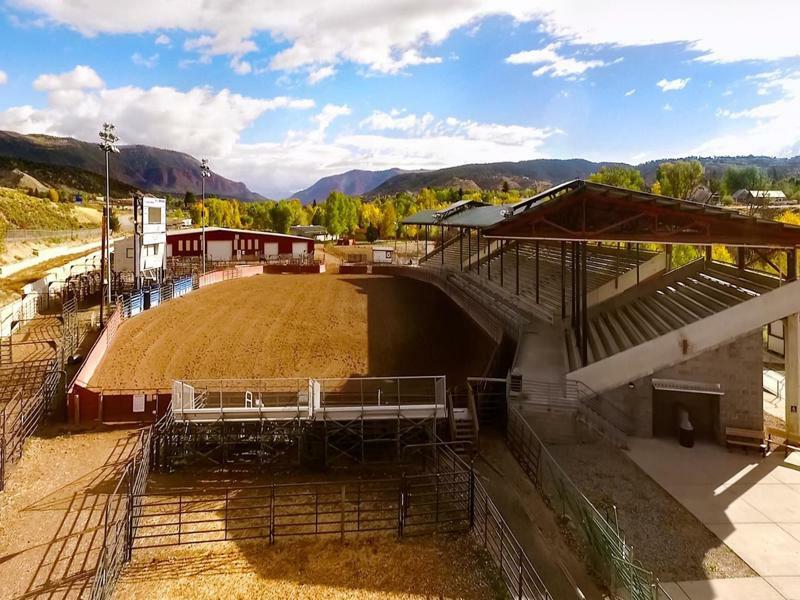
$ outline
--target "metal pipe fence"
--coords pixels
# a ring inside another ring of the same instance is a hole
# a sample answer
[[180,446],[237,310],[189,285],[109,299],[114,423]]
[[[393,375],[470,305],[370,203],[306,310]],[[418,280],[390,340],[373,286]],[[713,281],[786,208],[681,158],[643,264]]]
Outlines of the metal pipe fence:
[[446,531],[464,531],[469,528],[468,503],[470,479],[469,470],[452,471],[395,478],[333,482],[289,483],[194,491],[176,494],[140,494],[133,497],[140,516],[134,530],[133,547],[137,549],[190,544],[261,539],[273,543],[280,537],[331,536],[342,538],[353,534],[387,532],[399,537]]
[[142,514],[141,508],[135,505],[134,499],[145,492],[150,465],[152,433],[152,428],[142,429],[135,448],[131,457],[124,467],[115,487],[107,501],[102,514],[103,536],[90,595],[90,600],[106,600],[112,597],[114,587],[124,564],[130,560],[134,533]]
[[3,405],[0,411],[0,492],[5,488],[5,480],[10,470],[11,466],[21,459],[25,441],[35,432],[45,415],[52,410],[54,401],[63,372],[57,359],[52,359],[47,364],[41,383],[31,394],[24,389],[18,390],[11,400]]
[[6,232],[6,241],[32,241],[50,239],[92,239],[99,238],[101,233],[101,228],[88,228],[86,229],[48,230],[28,229],[11,229]]
[[516,408],[510,408],[505,440],[510,450],[552,509],[569,517],[581,544],[601,578],[613,593],[620,594],[631,600],[653,600],[670,598],[655,575],[634,558],[633,550],[626,544],[623,533],[616,525],[612,525],[596,508],[558,464],[530,425]]
[[498,572],[510,597],[519,600],[552,600],[552,596],[515,535],[482,483],[475,475],[474,469],[466,463],[465,459],[455,453],[453,443],[439,442],[432,445],[435,450],[436,469],[454,470],[468,468],[470,477],[469,513],[471,533],[477,542],[487,553]]

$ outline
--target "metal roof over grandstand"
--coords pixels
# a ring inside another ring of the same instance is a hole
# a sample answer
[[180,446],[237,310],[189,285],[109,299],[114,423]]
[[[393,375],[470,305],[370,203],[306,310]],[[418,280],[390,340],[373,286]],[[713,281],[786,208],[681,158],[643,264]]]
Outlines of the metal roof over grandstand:
[[433,209],[420,211],[404,219],[401,224],[408,225],[440,225],[444,224],[449,225],[446,221],[463,212],[491,206],[484,202],[475,200],[462,200],[449,205],[442,209]]
[[721,244],[732,246],[771,248],[793,248],[800,245],[800,227],[769,220],[743,215],[733,210],[581,180],[575,180],[555,187],[514,205],[512,215],[487,228],[484,234],[487,238],[502,238],[544,240],[642,242],[666,244],[694,244],[698,245]]
[[491,205],[476,201],[462,201],[441,210],[424,210],[408,217],[401,222],[405,225],[430,225],[437,226],[442,225],[450,227],[481,228],[490,226],[513,214],[513,204],[499,205]]

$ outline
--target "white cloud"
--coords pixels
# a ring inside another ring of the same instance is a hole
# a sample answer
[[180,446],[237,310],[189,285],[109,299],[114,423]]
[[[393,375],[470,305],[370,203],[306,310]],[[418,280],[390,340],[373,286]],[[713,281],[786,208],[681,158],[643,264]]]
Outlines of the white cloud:
[[513,161],[530,159],[542,156],[542,146],[557,130],[459,120],[451,117],[446,119],[434,119],[427,129],[421,132],[392,130],[393,135],[347,133],[322,139],[313,132],[306,134],[295,132],[285,137],[282,141],[239,145],[234,152],[222,161],[214,161],[227,176],[245,180],[256,189],[274,197],[283,196],[308,186],[318,178],[355,168],[379,170],[394,167],[413,169],[427,168],[432,169],[473,162]]
[[[317,123],[317,129],[308,133],[306,137],[310,140],[321,141],[324,137],[325,133],[333,121],[339,117],[346,116],[351,114],[351,109],[346,105],[342,105],[326,104],[320,112],[311,119]],[[295,131],[290,133],[294,135],[298,135]]]
[[47,107],[17,106],[0,112],[0,128],[23,132],[70,136],[92,141],[96,139],[98,125],[104,121],[114,121],[123,144],[147,144],[205,156],[213,160],[215,171],[234,179],[246,181],[251,188],[274,197],[280,197],[307,186],[320,177],[354,168],[436,168],[472,162],[531,159],[542,155],[542,147],[550,137],[559,133],[556,129],[481,122],[450,117],[442,119],[429,114],[418,115],[395,109],[385,112],[377,111],[361,121],[365,133],[355,133],[347,121],[338,133],[332,131],[332,123],[353,114],[347,105],[327,104],[310,118],[308,129],[287,132],[280,140],[260,143],[242,143],[242,135],[262,114],[277,109],[307,109],[314,106],[314,101],[283,96],[265,99],[247,97],[224,90],[219,91],[198,87],[184,92],[168,87],[141,88],[129,86],[120,88],[84,89],[55,89],[47,93]]
[[609,64],[601,60],[581,60],[571,57],[564,57],[556,51],[563,45],[558,42],[554,42],[541,49],[518,52],[506,57],[505,62],[511,64],[543,64],[533,71],[533,75],[538,77],[550,73],[550,77],[557,77],[576,78],[590,69],[605,66]]
[[368,0],[337,2],[318,0],[290,3],[266,3],[261,0],[206,0],[200,4],[194,0],[145,0],[122,4],[105,0],[14,0],[13,7],[24,17],[69,26],[85,35],[183,31],[195,36],[186,43],[186,49],[206,55],[244,56],[259,49],[253,39],[264,32],[289,46],[271,58],[273,69],[290,70],[349,61],[376,72],[395,73],[409,66],[441,61],[439,57],[427,55],[426,50],[441,43],[456,29],[474,30],[486,16],[507,16],[516,22],[539,21],[544,31],[566,43],[620,47],[680,43],[699,54],[700,60],[722,62],[787,58],[800,55],[795,28],[800,16],[800,7],[795,0],[772,0],[768,12],[782,16],[769,23],[769,43],[753,32],[753,24],[763,21],[764,5],[752,2],[700,2],[684,0],[656,4],[634,0],[620,0],[611,4],[587,0],[445,0],[438,2],[399,0],[389,5]]
[[159,34],[153,42],[157,45],[169,46],[171,45],[171,41],[170,37],[164,34]]
[[0,85],[7,83],[8,79],[7,75],[5,71],[0,70]]
[[154,68],[158,63],[159,58],[159,54],[154,54],[149,57],[145,57],[138,52],[136,52],[131,56],[131,60],[135,65],[144,67],[150,69]]
[[101,88],[104,84],[101,78],[91,67],[83,65],[78,65],[71,71],[60,74],[41,74],[34,82],[33,87],[38,91],[52,92],[66,90],[77,90]]
[[662,109],[667,112],[671,112],[673,111],[673,107],[668,103],[667,103],[663,105]]
[[232,57],[230,62],[230,66],[235,73],[241,75],[245,75],[251,73],[253,69],[251,63],[247,61],[241,59],[241,55]]
[[796,119],[800,111],[800,71],[771,71],[749,79],[757,86],[757,90],[765,90],[764,97],[770,98],[767,102],[742,110],[718,109],[716,113],[718,118],[729,119],[735,131],[715,137],[693,149],[691,153],[724,155],[747,154],[761,154],[773,156],[792,156],[800,154],[800,120]]
[[634,88],[629,90],[623,94],[627,97],[629,97],[635,94],[637,90],[635,89],[637,88]]
[[206,87],[196,87],[185,92],[169,87],[155,87],[144,89],[132,86],[113,88],[90,89],[86,86],[56,87],[47,79],[47,107],[17,106],[0,112],[0,129],[8,129],[25,133],[40,133],[92,140],[96,138],[98,125],[105,121],[115,122],[122,144],[144,144],[214,157],[228,156],[233,152],[242,132],[253,124],[264,113],[279,109],[307,109],[314,106],[314,101],[283,96],[271,98],[253,98],[233,93],[226,89],[215,91]]
[[657,86],[661,88],[662,92],[675,91],[684,89],[689,82],[691,78],[679,78],[671,80],[663,79],[657,82]]
[[482,123],[450,117],[437,120],[431,112],[420,115],[394,109],[389,112],[375,111],[368,117],[360,122],[360,127],[376,131],[386,131],[399,132],[416,137],[430,139],[444,137],[456,137],[470,140],[488,142],[502,146],[522,146],[541,143],[547,138],[560,131],[548,128],[538,128],[515,125],[504,125],[489,123]]
[[363,120],[359,124],[361,128],[367,128],[376,131],[397,131],[408,132],[413,131],[421,133],[429,128],[434,120],[434,116],[430,112],[420,116],[413,114],[406,114],[402,111],[394,109],[388,113],[381,111],[375,111],[368,117]]
[[309,84],[313,85],[336,74],[337,71],[333,65],[327,65],[322,67],[314,69],[309,73],[307,80]]

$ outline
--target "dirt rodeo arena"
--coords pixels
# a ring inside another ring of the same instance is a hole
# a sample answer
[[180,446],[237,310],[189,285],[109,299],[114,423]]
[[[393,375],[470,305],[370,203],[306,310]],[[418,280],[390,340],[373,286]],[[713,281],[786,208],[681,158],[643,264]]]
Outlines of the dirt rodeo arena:
[[[744,498],[754,506],[781,490],[755,494],[764,477],[794,486],[788,469],[794,414],[800,305],[796,267],[800,229],[677,200],[576,180],[509,207],[471,201],[415,214],[403,224],[417,228],[423,252],[391,261],[391,247],[365,248],[357,260],[334,256],[318,244],[314,255],[289,255],[284,261],[250,259],[214,264],[172,256],[165,274],[138,288],[115,276],[112,305],[98,328],[98,270],[34,290],[0,320],[1,425],[0,464],[0,594],[1,598],[461,598],[687,600],[714,598],[773,598],[763,586],[775,586],[763,553],[753,556],[738,518]],[[786,418],[765,422],[762,377],[768,334],[770,367],[786,365]],[[672,260],[674,243],[698,248],[697,258],[681,265]],[[711,246],[732,247],[736,263],[718,261]],[[777,275],[753,268],[756,263],[771,264]],[[689,441],[683,423],[694,424]]]
[[[71,366],[69,355],[85,354],[71,369],[67,394],[41,395],[35,424],[27,414],[17,419],[30,423],[9,448],[8,471],[0,498],[0,597],[127,598],[312,597],[317,598],[505,597],[504,578],[483,545],[489,544],[504,556],[517,587],[526,594],[544,593],[544,585],[476,476],[469,460],[472,441],[450,444],[448,418],[454,402],[466,409],[467,377],[486,375],[499,356],[497,344],[444,294],[425,283],[393,275],[269,274],[274,268],[242,265],[192,276],[178,275],[146,306],[135,293],[121,293],[104,327],[88,348],[70,348],[60,365]],[[32,367],[61,351],[64,319],[48,316],[21,323],[6,345],[15,354],[4,361],[16,378],[8,383],[9,393],[23,373],[36,380]],[[66,424],[38,425],[63,402]],[[10,424],[20,409],[3,413]],[[74,318],[66,316],[71,337]]]

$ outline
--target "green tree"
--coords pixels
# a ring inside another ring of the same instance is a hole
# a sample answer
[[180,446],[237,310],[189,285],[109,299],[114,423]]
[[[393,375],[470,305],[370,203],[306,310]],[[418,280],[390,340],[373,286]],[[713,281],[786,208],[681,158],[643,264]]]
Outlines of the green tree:
[[59,198],[60,198],[58,191],[52,188],[49,188],[47,194],[48,194],[48,198],[53,202],[59,202]]
[[618,167],[601,167],[598,171],[589,177],[590,181],[607,185],[614,186],[637,191],[643,190],[645,183],[641,174],[636,168]]
[[378,228],[370,224],[366,229],[365,233],[365,237],[368,242],[372,243],[378,240],[380,232]]
[[745,167],[730,167],[726,169],[722,179],[722,186],[725,194],[730,195],[742,189],[751,190],[759,190],[767,187],[767,180],[762,170],[755,166],[749,166]]
[[696,161],[679,161],[671,163],[663,163],[658,167],[657,178],[660,188],[660,193],[664,195],[682,199],[686,199],[690,196],[697,186],[702,183],[704,170],[700,162]]
[[291,225],[292,217],[292,210],[288,203],[282,202],[278,202],[271,207],[270,214],[273,230],[279,233],[288,233]]
[[184,206],[187,210],[197,201],[193,192],[187,190],[184,196]]
[[383,208],[383,211],[381,225],[381,232],[384,238],[392,238],[396,236],[398,221],[393,202],[387,202]]
[[112,209],[109,215],[109,226],[111,231],[115,233],[119,231],[121,226],[120,221],[118,217]]

